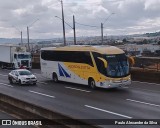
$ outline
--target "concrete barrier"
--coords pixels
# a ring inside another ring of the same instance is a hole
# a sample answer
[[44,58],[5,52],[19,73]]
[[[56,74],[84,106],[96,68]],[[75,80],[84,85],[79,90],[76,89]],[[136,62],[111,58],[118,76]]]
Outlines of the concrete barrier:
[[[65,127],[74,128],[79,128],[83,127],[84,128],[96,128],[99,126],[90,125],[89,123],[85,122],[81,121],[83,120],[74,119],[71,117],[55,112],[47,109],[40,106],[37,106],[33,104],[29,103],[23,101],[12,97],[7,95],[3,94],[0,93],[0,109],[2,109],[2,110],[13,114],[17,116],[22,118],[23,119],[50,119],[50,121],[54,121],[51,123]],[[73,124],[66,124],[67,119],[69,121],[74,121]],[[53,127],[52,125],[51,127]]]

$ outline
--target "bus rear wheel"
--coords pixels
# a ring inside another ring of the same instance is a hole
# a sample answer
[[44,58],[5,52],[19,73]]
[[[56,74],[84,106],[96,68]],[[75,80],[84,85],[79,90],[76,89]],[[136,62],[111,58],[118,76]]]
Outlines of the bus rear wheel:
[[96,85],[94,79],[93,78],[89,78],[88,85],[89,85],[91,89],[96,89]]
[[58,82],[58,78],[56,73],[53,73],[53,80],[56,84]]

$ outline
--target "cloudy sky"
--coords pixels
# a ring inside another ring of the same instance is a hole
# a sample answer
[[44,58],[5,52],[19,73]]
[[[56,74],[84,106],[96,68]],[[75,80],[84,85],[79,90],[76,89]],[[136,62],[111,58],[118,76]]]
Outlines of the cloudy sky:
[[[160,0],[63,0],[64,14],[65,21],[71,26],[73,25],[73,15],[75,16],[76,26],[76,36],[100,36],[101,32],[100,25],[101,27],[101,23],[104,23],[104,35],[136,34],[135,33],[141,34],[147,32],[156,32],[160,30]],[[26,38],[26,29],[29,25],[30,34],[30,38],[39,38],[43,39],[48,38],[63,37],[62,24],[62,20],[54,16],[62,17],[61,12],[61,5],[60,0],[0,0],[0,38],[20,38],[20,31],[24,32],[23,33],[23,38]],[[69,27],[69,26],[65,24],[66,33],[66,37],[73,37],[73,29]]]

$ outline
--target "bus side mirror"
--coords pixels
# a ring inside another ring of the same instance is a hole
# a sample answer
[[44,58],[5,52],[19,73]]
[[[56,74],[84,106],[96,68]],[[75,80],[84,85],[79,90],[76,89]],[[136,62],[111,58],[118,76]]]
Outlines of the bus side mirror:
[[96,57],[104,63],[104,67],[107,68],[108,67],[108,63],[107,62],[104,58],[98,57]]
[[128,57],[129,62],[131,65],[132,67],[135,63],[135,61],[133,57]]

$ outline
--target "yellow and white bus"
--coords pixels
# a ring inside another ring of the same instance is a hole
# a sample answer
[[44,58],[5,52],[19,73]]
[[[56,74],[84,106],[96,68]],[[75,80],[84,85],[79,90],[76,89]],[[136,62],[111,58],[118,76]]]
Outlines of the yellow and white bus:
[[129,60],[134,61],[126,56],[124,51],[116,47],[112,46],[78,46],[74,45],[76,46],[54,47],[42,48],[41,51],[40,59],[41,63],[41,72],[44,77],[48,78],[53,79],[54,82],[62,81],[76,83],[85,85],[89,85],[93,89],[97,87],[106,88],[113,88],[123,86],[127,86],[131,84],[130,71],[129,64]]

